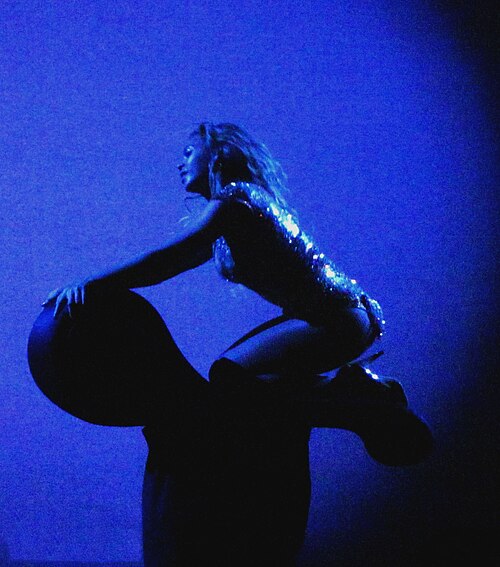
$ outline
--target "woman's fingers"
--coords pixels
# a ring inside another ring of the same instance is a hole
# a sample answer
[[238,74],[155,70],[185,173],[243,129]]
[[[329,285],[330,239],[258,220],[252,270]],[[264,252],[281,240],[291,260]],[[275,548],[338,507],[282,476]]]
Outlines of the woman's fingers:
[[75,303],[82,304],[86,303],[85,302],[86,284],[79,284],[75,289]]
[[49,294],[45,300],[42,304],[42,306],[44,306],[54,299],[61,293],[62,289],[63,288],[57,288],[52,291]]
[[54,310],[54,314],[53,315],[55,319],[61,312],[62,312],[68,301],[67,294],[66,290],[65,290],[61,292],[57,298]]
[[73,314],[75,304],[85,304],[87,286],[90,282],[86,279],[84,282],[56,289],[49,293],[46,300],[41,305],[45,307],[50,302],[55,300],[55,305],[53,314],[54,318],[61,314],[63,310],[67,307],[70,318]]
[[77,301],[77,288],[73,287],[69,290],[68,300],[67,303],[68,313],[70,317],[73,317],[74,306]]
[[81,288],[81,286],[77,286],[73,288],[73,302],[76,303],[82,303]]
[[48,302],[57,297],[54,312],[54,317],[56,317],[67,307],[69,316],[72,317],[74,312],[74,306],[77,304],[83,304],[85,301],[85,284],[79,284],[77,285],[69,286],[51,293],[43,305],[46,305]]

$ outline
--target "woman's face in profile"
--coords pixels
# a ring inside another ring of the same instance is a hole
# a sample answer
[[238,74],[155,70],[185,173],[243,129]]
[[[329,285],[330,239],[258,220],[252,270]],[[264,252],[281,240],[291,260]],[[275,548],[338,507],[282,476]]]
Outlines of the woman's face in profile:
[[200,138],[192,138],[189,143],[185,147],[183,151],[183,160],[178,166],[181,177],[181,181],[187,191],[192,192],[199,193],[205,196],[209,194],[208,179],[210,153],[207,147]]

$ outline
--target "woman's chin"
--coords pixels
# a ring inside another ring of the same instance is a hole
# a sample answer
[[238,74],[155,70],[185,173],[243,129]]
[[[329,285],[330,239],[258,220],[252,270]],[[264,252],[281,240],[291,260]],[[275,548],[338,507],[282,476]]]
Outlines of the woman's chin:
[[193,182],[189,183],[185,183],[185,191],[189,193],[201,195],[203,197],[207,199],[209,199],[210,193],[209,189],[204,185],[202,187],[199,183]]

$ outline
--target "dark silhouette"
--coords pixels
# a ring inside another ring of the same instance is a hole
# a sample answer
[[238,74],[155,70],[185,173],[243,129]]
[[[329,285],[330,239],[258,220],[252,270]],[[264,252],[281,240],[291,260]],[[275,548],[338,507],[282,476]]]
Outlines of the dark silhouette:
[[[311,427],[341,427],[358,433],[371,457],[387,465],[406,465],[422,461],[432,448],[432,436],[426,424],[408,408],[407,400],[400,382],[374,375],[365,364],[376,357],[354,362],[382,336],[385,324],[380,305],[330,260],[300,227],[297,216],[284,199],[285,175],[264,145],[256,142],[237,125],[203,123],[193,132],[178,167],[185,190],[206,198],[206,208],[166,245],[127,264],[52,292],[30,338],[30,365],[40,387],[62,408],[92,422],[125,425],[142,424],[149,447],[143,494],[144,555],[145,567],[209,565],[226,566],[267,565],[292,566],[302,543],[308,514],[310,493],[308,443]],[[209,383],[192,368],[154,313],[127,289],[157,284],[213,259],[218,272],[229,281],[242,283],[282,309],[283,314],[248,333],[222,353],[210,368]],[[336,376],[324,374],[340,367]]]

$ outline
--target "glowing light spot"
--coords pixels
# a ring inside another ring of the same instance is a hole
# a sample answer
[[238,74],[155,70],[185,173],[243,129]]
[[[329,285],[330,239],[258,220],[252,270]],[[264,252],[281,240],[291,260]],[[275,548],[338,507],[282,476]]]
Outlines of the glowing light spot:
[[270,207],[272,214],[276,215],[274,216],[278,216],[280,215],[280,211],[272,202],[270,206]]
[[335,272],[331,267],[331,266],[327,264],[324,268],[325,274],[328,278],[334,278],[335,274]]
[[365,368],[365,372],[369,375],[372,376],[370,377],[376,380],[379,380],[379,376],[370,370],[371,369]]
[[293,220],[292,216],[290,215],[289,215],[284,219],[283,224],[288,231],[291,232],[293,237],[295,237],[299,234],[300,230],[296,223]]

